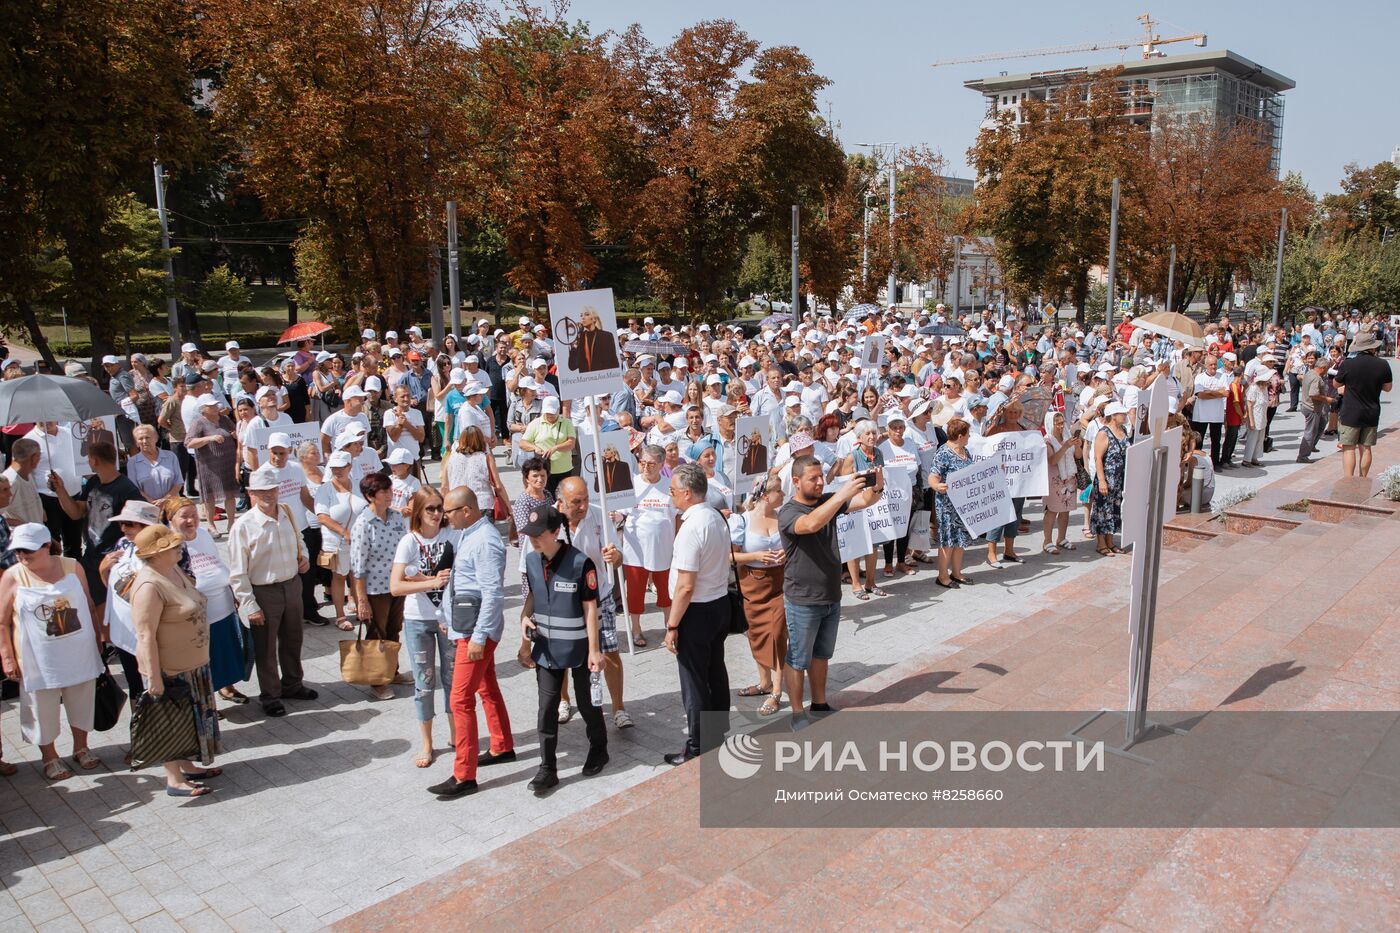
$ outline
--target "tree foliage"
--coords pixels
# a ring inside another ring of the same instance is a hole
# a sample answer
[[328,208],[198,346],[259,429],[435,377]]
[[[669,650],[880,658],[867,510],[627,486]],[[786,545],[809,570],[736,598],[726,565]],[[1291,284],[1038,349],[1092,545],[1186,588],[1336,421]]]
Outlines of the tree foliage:
[[1386,160],[1366,169],[1353,162],[1345,166],[1340,192],[1324,196],[1321,203],[1324,231],[1329,237],[1348,239],[1357,235],[1386,236],[1400,233],[1400,167]]

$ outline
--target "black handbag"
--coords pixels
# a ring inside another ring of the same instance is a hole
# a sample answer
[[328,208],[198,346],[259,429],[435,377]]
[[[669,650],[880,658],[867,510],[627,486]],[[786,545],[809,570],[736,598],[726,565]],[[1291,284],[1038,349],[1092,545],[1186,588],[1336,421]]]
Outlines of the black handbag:
[[104,669],[96,680],[93,731],[106,732],[113,728],[117,723],[126,700],[126,695],[108,671]]
[[735,635],[745,634],[748,630],[749,626],[746,615],[742,593],[740,588],[736,562],[731,551],[732,582],[728,588],[728,597],[730,612],[730,619],[728,629],[728,634]]
[[144,692],[138,699],[133,710],[130,731],[130,753],[132,771],[153,764],[199,758],[199,746],[193,702],[187,684],[178,681],[167,681],[165,693],[159,698]]
[[242,680],[246,681],[250,679],[256,665],[256,651],[250,627],[240,622],[240,637],[242,642],[244,675]]

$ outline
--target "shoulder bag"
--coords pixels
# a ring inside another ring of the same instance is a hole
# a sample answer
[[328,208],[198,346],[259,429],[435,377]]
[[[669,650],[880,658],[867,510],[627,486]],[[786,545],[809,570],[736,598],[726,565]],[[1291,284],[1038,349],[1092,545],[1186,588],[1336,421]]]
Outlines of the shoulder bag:
[[728,634],[735,635],[745,634],[748,630],[749,626],[746,615],[742,593],[739,583],[737,564],[731,547],[730,553],[732,573],[732,581],[728,588],[728,597],[730,612],[730,619],[728,629]]
[[397,674],[397,665],[400,642],[377,639],[366,639],[362,638],[364,623],[358,622],[355,640],[344,639],[339,642],[341,676],[344,683],[371,686],[388,685]]
[[135,703],[130,726],[130,754],[132,771],[148,765],[199,758],[199,746],[193,701],[187,686],[182,680],[167,680],[165,692],[160,698],[144,692]]

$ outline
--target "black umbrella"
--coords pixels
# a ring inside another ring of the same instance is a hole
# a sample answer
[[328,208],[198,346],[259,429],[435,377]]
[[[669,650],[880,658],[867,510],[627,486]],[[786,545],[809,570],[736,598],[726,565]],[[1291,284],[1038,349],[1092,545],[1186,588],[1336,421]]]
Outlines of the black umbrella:
[[86,380],[71,377],[50,375],[32,375],[0,382],[0,424],[9,425],[46,421],[61,422],[81,422],[104,416],[121,414],[121,408],[107,393]]
[[916,333],[920,335],[946,337],[962,337],[966,336],[966,331],[956,326],[947,324],[929,324],[917,329]]

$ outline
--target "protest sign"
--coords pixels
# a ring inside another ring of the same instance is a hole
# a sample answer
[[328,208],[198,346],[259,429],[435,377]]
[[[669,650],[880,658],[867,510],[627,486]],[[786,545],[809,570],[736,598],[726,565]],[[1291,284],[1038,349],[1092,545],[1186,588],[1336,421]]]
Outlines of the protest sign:
[[1038,431],[1004,432],[990,437],[973,436],[968,439],[968,450],[976,461],[991,459],[1000,463],[1004,469],[1009,485],[1009,494],[1014,497],[1035,497],[1048,495],[1047,447],[1044,438]]
[[915,477],[915,465],[913,461],[904,466],[888,464],[884,471],[885,488],[881,501],[887,503],[894,521],[895,538],[903,537],[910,521],[913,497],[913,484]]
[[606,485],[608,511],[633,507],[636,503],[633,479],[638,473],[638,466],[628,445],[629,435],[626,430],[608,431],[595,436],[592,430],[584,430],[578,434],[582,478],[588,487],[591,500],[596,504],[600,503],[599,476]]
[[1016,518],[1007,481],[1001,463],[994,458],[978,462],[949,474],[946,478],[948,487],[947,496],[971,535],[977,537],[994,528],[1009,523]]
[[626,388],[623,381],[612,289],[591,290],[550,294],[548,298],[552,334],[555,344],[555,360],[561,398],[567,400],[612,393]]
[[878,369],[884,356],[885,336],[881,334],[872,334],[865,338],[859,358],[863,367],[867,369]]
[[737,448],[736,476],[730,477],[734,482],[736,495],[746,495],[751,490],[754,479],[767,473],[774,464],[773,450],[771,441],[772,425],[771,419],[766,416],[742,416],[737,419],[735,428]]
[[844,562],[862,557],[873,552],[874,546],[867,514],[868,510],[859,510],[838,516],[836,520],[838,547],[840,560]]
[[322,461],[320,423],[316,422],[309,422],[299,424],[266,426],[250,424],[244,431],[244,448],[257,452],[259,465],[267,462],[267,443],[273,433],[287,433],[292,445],[289,459],[294,463],[298,460],[297,451],[305,441],[313,443],[318,453],[318,462]]
[[[1150,534],[1159,534],[1161,529],[1148,529],[1148,504],[1151,492],[1150,486],[1153,440],[1149,435],[1128,447],[1126,454],[1124,489],[1121,508],[1122,540],[1125,544],[1142,545]],[[1183,434],[1181,426],[1177,426],[1163,433],[1161,442],[1170,452],[1166,458],[1166,470],[1164,520],[1170,520],[1175,514],[1176,497],[1181,477],[1180,452]]]

